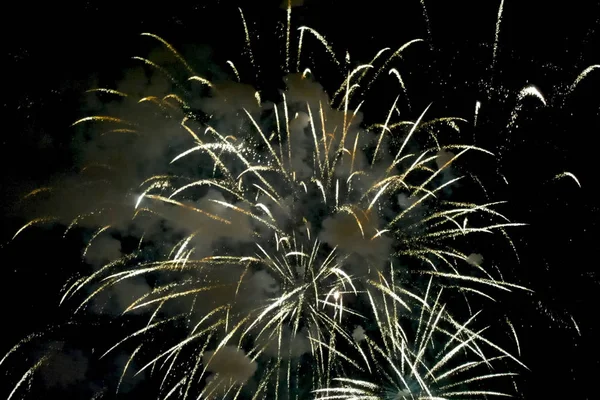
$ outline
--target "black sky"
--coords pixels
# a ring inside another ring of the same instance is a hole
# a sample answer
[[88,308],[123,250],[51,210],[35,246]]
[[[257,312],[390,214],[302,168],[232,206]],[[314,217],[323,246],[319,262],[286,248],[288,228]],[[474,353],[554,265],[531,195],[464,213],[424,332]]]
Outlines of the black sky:
[[[510,189],[499,187],[498,192],[513,205],[514,217],[531,225],[515,238],[523,262],[514,268],[536,291],[536,297],[519,296],[500,307],[520,309],[514,325],[519,332],[524,361],[533,371],[524,373],[524,398],[592,399],[597,396],[595,379],[600,371],[597,319],[599,280],[597,269],[598,210],[596,197],[598,137],[600,125],[599,100],[600,71],[590,74],[575,94],[563,101],[565,92],[584,68],[600,63],[600,3],[593,1],[552,2],[504,0],[495,68],[491,68],[499,1],[425,1],[429,22],[427,26],[419,0],[395,2],[361,2],[306,0],[304,6],[294,9],[295,25],[309,25],[326,36],[339,58],[347,48],[362,63],[384,46],[396,47],[414,38],[431,39],[432,50],[413,61],[422,71],[407,79],[407,87],[422,104],[433,101],[440,112],[447,110],[471,118],[476,100],[485,98],[484,83],[492,79],[498,88],[481,123],[478,140],[490,146],[508,142],[503,172],[511,183]],[[193,6],[178,2],[87,2],[68,5],[15,3],[4,13],[3,116],[0,205],[5,210],[1,241],[6,244],[23,220],[15,214],[13,205],[24,192],[47,181],[52,175],[73,169],[71,123],[83,115],[81,93],[97,83],[121,80],[123,70],[132,66],[131,55],[145,55],[154,47],[140,39],[139,32],[155,32],[188,55],[209,52],[218,61],[239,55],[244,41],[236,5],[241,5],[257,39],[276,43],[273,33],[286,16],[278,1],[207,1]],[[56,306],[64,279],[81,266],[77,240],[63,241],[60,230],[43,229],[16,243],[2,245],[4,324],[7,335],[0,345],[1,355],[22,337],[64,317]],[[526,103],[518,128],[510,132],[505,129],[519,89],[533,83],[552,105],[544,110]],[[281,47],[275,53],[267,47],[256,51],[257,62],[266,65],[262,79],[269,76],[268,66],[281,61]],[[64,373],[73,379],[50,378],[69,391],[70,383],[101,378]],[[548,182],[563,170],[573,172],[581,181],[581,190],[570,179]],[[72,349],[71,363],[86,364],[90,354],[80,355]]]

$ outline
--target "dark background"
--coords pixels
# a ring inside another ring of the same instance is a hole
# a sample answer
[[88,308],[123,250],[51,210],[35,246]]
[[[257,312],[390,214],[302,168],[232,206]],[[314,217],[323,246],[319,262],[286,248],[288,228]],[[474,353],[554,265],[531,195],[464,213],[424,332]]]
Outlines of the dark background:
[[[523,373],[523,397],[530,399],[555,398],[596,399],[600,356],[597,345],[598,286],[597,264],[598,212],[596,195],[600,99],[598,95],[600,71],[593,71],[568,99],[564,95],[579,73],[590,65],[600,63],[600,5],[595,1],[549,2],[505,0],[495,68],[490,70],[499,1],[426,1],[432,49],[409,62],[419,66],[413,76],[404,77],[416,109],[433,101],[438,111],[472,119],[475,100],[484,100],[476,139],[490,149],[506,144],[501,167],[511,186],[497,185],[498,195],[512,204],[511,217],[531,224],[514,237],[522,262],[512,268],[537,294],[509,299],[502,306],[514,310],[513,323],[520,337],[523,361],[532,369]],[[22,222],[12,206],[24,192],[47,181],[52,174],[72,170],[71,123],[82,116],[81,94],[99,80],[108,83],[120,79],[122,69],[132,66],[131,55],[148,55],[138,33],[155,32],[188,55],[198,46],[211,49],[216,61],[239,56],[244,38],[236,2],[212,1],[189,6],[179,2],[104,2],[65,5],[14,3],[5,10],[2,36],[4,45],[1,153],[0,206],[3,210],[1,259],[2,269],[3,338],[0,353],[4,354],[22,337],[64,317],[58,309],[59,290],[67,278],[82,266],[77,239],[61,240],[61,229],[37,228],[12,244],[7,242]],[[396,2],[307,1],[293,11],[294,24],[312,26],[329,40],[340,59],[347,48],[356,60],[367,62],[378,49],[387,46],[395,48],[412,39],[429,35],[419,0]],[[239,2],[258,42],[281,43],[274,33],[276,25],[286,20],[278,1]],[[536,84],[550,105],[542,110],[532,99],[525,106],[517,129],[505,129],[519,90],[527,84]],[[267,45],[256,50],[257,63],[266,65],[261,80],[268,81],[269,65],[278,65],[282,57],[281,45],[274,51]],[[583,185],[580,190],[570,178],[551,182],[553,176],[566,170],[574,173]],[[380,88],[382,99],[387,99],[385,88]],[[485,86],[493,80],[491,93]],[[63,390],[70,391],[68,378]],[[80,384],[83,376],[71,380]],[[86,336],[77,332],[69,337]]]

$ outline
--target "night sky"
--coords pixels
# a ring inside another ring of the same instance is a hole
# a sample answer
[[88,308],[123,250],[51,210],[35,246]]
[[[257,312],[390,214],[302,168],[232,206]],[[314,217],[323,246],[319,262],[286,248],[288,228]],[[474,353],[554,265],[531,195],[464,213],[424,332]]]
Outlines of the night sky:
[[[571,94],[569,89],[581,71],[600,62],[600,3],[592,1],[550,2],[505,0],[494,63],[493,56],[499,1],[425,1],[427,20],[420,0],[394,2],[345,2],[333,0],[306,0],[292,11],[293,26],[308,25],[325,36],[340,60],[348,49],[355,64],[368,62],[379,49],[388,46],[395,49],[411,39],[422,38],[428,42],[401,60],[412,110],[407,119],[414,120],[431,101],[433,115],[458,116],[472,121],[476,101],[482,101],[477,128],[468,130],[469,138],[500,156],[498,169],[509,185],[491,168],[493,198],[509,201],[504,213],[528,226],[510,232],[521,261],[510,254],[497,254],[505,278],[533,289],[534,294],[514,293],[489,306],[489,321],[509,315],[520,340],[521,358],[531,371],[521,370],[520,391],[525,399],[597,399],[597,379],[600,369],[597,320],[600,283],[597,268],[598,209],[596,196],[598,137],[600,130],[600,68],[591,72]],[[91,106],[83,93],[94,86],[113,87],[138,65],[131,57],[149,55],[160,43],[138,36],[145,31],[164,37],[190,61],[219,76],[227,59],[239,60],[239,71],[270,94],[282,86],[280,65],[284,57],[281,34],[286,15],[278,1],[210,1],[188,6],[181,2],[81,2],[71,5],[18,3],[4,13],[3,116],[0,199],[3,215],[1,244],[3,325],[2,356],[24,337],[55,324],[57,333],[35,343],[0,366],[0,397],[7,397],[23,372],[52,347],[56,366],[36,373],[29,395],[23,387],[13,398],[35,399],[49,392],[64,398],[92,398],[92,393],[118,379],[124,360],[92,361],[100,351],[122,336],[120,328],[129,321],[105,314],[84,318],[76,325],[57,327],[69,319],[70,309],[58,306],[61,288],[74,273],[91,271],[80,255],[89,232],[76,230],[63,240],[64,227],[50,225],[32,228],[11,242],[11,237],[27,220],[18,204],[23,194],[77,170],[81,145],[71,124],[88,113]],[[252,78],[244,52],[244,36],[237,6],[241,6],[252,33],[259,76]],[[373,87],[381,104],[365,105],[365,114],[380,107],[387,109],[397,94],[397,82]],[[523,100],[516,121],[508,126],[521,88],[533,84],[548,102],[544,108],[536,98]],[[152,387],[132,377],[124,381],[124,399],[152,395]],[[305,45],[316,64],[330,62],[315,40]],[[581,182],[581,189],[572,178],[552,179],[567,170]],[[333,72],[330,64],[316,78],[327,81]]]

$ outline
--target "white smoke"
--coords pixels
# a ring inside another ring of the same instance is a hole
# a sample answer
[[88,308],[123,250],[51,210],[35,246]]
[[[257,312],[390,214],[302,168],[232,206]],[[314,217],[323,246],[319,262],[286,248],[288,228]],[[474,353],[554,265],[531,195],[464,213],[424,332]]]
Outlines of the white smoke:
[[208,372],[214,373],[207,378],[207,385],[204,390],[208,398],[221,398],[232,386],[245,384],[254,374],[257,368],[257,363],[249,358],[242,349],[232,346],[225,346],[215,351],[209,351],[203,354],[202,361]]

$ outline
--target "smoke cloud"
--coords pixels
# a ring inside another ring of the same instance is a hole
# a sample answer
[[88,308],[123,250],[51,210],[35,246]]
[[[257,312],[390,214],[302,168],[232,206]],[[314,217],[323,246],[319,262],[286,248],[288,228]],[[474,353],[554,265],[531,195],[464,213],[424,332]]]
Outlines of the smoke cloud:
[[248,358],[244,351],[238,348],[231,346],[226,346],[214,351],[208,351],[202,356],[202,361],[208,371],[214,373],[207,378],[207,385],[204,390],[206,394],[209,398],[221,398],[229,391],[232,386],[245,384],[254,374],[257,368],[257,363]]
[[64,344],[58,343],[59,349],[53,357],[51,363],[44,364],[40,370],[40,374],[45,387],[50,389],[55,388],[67,389],[85,380],[88,367],[88,360],[81,350],[63,348]]

